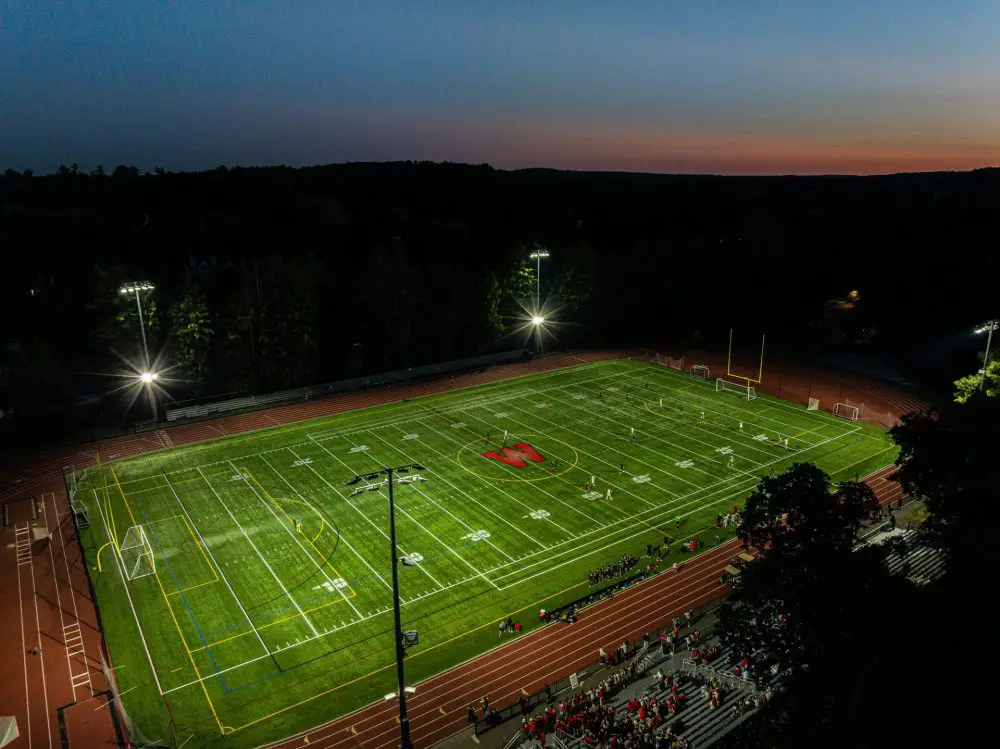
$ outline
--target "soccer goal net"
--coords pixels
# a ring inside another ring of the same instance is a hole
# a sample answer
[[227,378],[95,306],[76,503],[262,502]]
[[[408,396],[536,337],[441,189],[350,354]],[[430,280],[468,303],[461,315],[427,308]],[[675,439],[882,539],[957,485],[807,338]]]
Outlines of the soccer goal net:
[[706,365],[692,365],[690,368],[690,373],[694,376],[703,379],[709,379],[710,375],[710,368]]
[[808,399],[807,410],[812,411],[819,411],[819,399],[810,397]]
[[129,580],[134,580],[155,573],[155,559],[145,531],[141,525],[129,527],[124,539],[119,548],[119,554],[126,574]]
[[756,398],[755,392],[753,386],[728,381],[721,378],[716,379],[716,388],[717,392],[727,392],[736,394],[747,400],[752,400]]
[[857,422],[859,411],[857,407],[838,402],[834,406],[832,412],[835,416]]

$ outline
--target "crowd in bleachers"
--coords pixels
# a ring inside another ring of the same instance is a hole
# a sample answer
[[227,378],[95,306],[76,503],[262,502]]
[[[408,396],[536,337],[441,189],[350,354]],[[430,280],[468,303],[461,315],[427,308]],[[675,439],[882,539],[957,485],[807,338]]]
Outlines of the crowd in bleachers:
[[629,573],[638,561],[635,557],[629,554],[625,554],[619,561],[606,564],[598,569],[588,573],[588,580],[591,587],[595,587],[601,582],[605,580],[618,578]]

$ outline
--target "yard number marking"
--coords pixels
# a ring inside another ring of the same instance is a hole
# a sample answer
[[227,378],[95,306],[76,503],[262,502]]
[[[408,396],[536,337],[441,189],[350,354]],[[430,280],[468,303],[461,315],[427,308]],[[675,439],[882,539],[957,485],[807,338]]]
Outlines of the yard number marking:
[[535,404],[535,408],[538,409],[542,409],[550,407],[551,403],[540,402],[542,403],[539,403]]
[[331,593],[337,590],[342,590],[346,588],[348,584],[343,578],[337,578],[331,581],[327,580],[313,588],[314,590],[319,589],[324,589]]
[[583,498],[589,501],[599,500],[603,496],[600,492],[592,491],[583,495],[582,494]]
[[401,438],[404,440],[415,440],[419,438],[419,435],[416,433],[408,433],[410,434],[406,434]]
[[249,476],[243,472],[238,472],[230,477],[230,481],[244,481],[249,480]]
[[491,534],[487,531],[481,529],[468,534],[461,537],[464,539],[468,539],[473,542],[476,542],[488,539]]
[[765,442],[769,439],[767,435],[762,433],[757,435],[753,438],[753,439],[760,442]]
[[534,519],[543,519],[548,518],[551,514],[546,510],[540,509],[538,510],[534,510],[529,513],[530,517]]
[[421,553],[417,552],[413,552],[406,555],[405,554],[406,558],[415,563],[419,563],[423,561],[425,557]]
[[356,453],[365,452],[369,450],[368,446],[364,444],[355,446],[350,449],[350,453]]
[[681,468],[690,468],[694,466],[694,461],[689,459],[688,460],[678,461],[675,465]]
[[585,394],[580,394],[578,393],[571,396],[573,400],[581,400],[586,398]]
[[297,466],[296,467],[308,465],[312,463],[312,458],[306,458],[299,459],[294,461],[293,466]]
[[733,454],[734,450],[730,447],[726,446],[722,447],[716,449],[716,452],[724,455],[728,455]]
[[509,413],[505,412],[498,412],[494,414],[495,419],[496,418],[505,418],[509,416]]
[[467,425],[463,422],[455,422],[457,423],[453,423],[449,426],[456,429],[463,428]]
[[651,477],[645,473],[641,475],[637,475],[632,477],[634,482],[640,484],[647,483],[651,481]]

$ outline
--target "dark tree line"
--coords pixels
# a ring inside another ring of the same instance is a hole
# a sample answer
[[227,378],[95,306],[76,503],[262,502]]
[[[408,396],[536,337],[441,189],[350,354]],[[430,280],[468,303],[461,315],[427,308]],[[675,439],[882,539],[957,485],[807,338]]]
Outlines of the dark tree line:
[[[735,322],[790,345],[906,352],[931,333],[950,333],[955,320],[977,320],[997,275],[995,207],[1000,179],[997,171],[870,178],[728,178],[495,170],[489,167],[417,162],[291,168],[227,169],[198,173],[67,167],[48,177],[8,171],[0,180],[0,244],[6,251],[0,334],[21,349],[5,352],[0,407],[57,404],[58,415],[81,393],[103,394],[109,384],[85,373],[115,370],[121,358],[137,360],[138,322],[134,301],[117,294],[123,280],[150,280],[158,286],[142,298],[151,345],[164,364],[178,364],[177,399],[234,391],[260,392],[525,345],[516,321],[535,305],[535,265],[526,258],[538,243],[552,252],[542,265],[542,298],[561,321],[555,346],[659,345],[720,334]],[[848,315],[832,319],[822,302],[860,287],[863,303]]]
[[987,733],[994,689],[984,677],[997,661],[993,636],[995,584],[991,552],[1000,530],[994,505],[1000,483],[993,453],[1000,414],[1000,399],[977,396],[965,404],[949,404],[939,411],[908,415],[892,435],[901,448],[899,479],[907,492],[921,498],[930,514],[921,531],[947,555],[947,574],[941,581],[919,588],[886,571],[886,546],[851,550],[859,524],[875,516],[876,500],[868,486],[847,482],[831,488],[828,477],[810,464],[798,464],[781,476],[765,478],[747,500],[740,535],[746,543],[765,547],[760,559],[747,567],[736,587],[737,597],[721,610],[721,636],[740,653],[767,653],[787,675],[784,687],[761,712],[728,739],[728,746],[880,747],[952,745]]

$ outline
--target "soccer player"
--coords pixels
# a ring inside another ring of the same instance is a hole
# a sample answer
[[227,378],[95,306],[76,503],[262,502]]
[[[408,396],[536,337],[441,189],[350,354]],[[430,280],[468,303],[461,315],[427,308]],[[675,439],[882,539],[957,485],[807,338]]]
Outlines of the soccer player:
[[505,428],[504,433],[503,444],[506,445],[506,443],[508,436],[508,432]]
[[701,411],[701,419],[704,420],[705,420],[705,412],[703,411]]
[[634,427],[631,427],[631,435],[634,441],[635,434],[635,430]]
[[620,474],[623,474],[624,472],[624,465],[623,461],[620,465]]
[[596,487],[596,476],[592,474],[591,479],[591,484],[590,482],[591,487]]
[[663,405],[663,401],[661,397],[659,400],[659,405],[662,409]]
[[731,454],[729,457],[728,464],[730,468],[734,467],[734,455]]
[[297,533],[301,533],[302,531],[302,526],[301,521],[300,521],[296,519],[295,522],[295,529]]
[[611,502],[612,498],[612,489],[609,487],[607,490],[606,495],[606,500]]
[[741,420],[739,423],[739,429],[742,431],[744,427],[744,424]]

